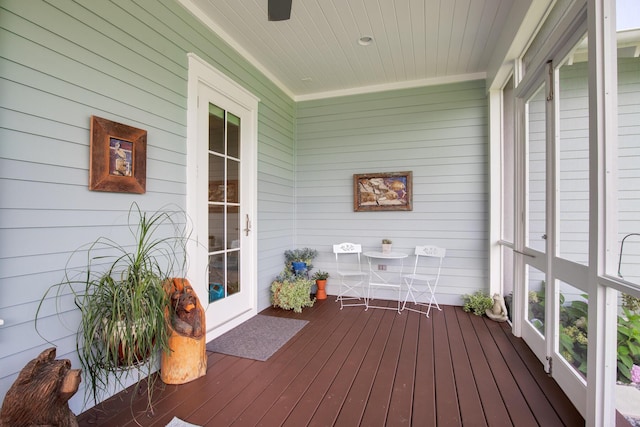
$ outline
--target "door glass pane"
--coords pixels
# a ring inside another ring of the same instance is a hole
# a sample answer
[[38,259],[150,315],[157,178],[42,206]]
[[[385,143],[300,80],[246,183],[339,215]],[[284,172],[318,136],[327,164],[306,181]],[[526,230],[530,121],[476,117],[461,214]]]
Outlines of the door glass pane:
[[527,301],[528,312],[527,317],[528,322],[544,337],[545,335],[545,325],[546,315],[545,311],[546,291],[546,280],[545,273],[527,264],[527,282],[528,286]]
[[587,45],[586,38],[573,49],[571,54],[558,70],[559,77],[557,99],[557,106],[559,114],[557,148],[558,156],[558,189],[557,194],[558,226],[558,256],[584,265],[588,265],[589,231],[589,114]]
[[627,294],[620,294],[617,313],[617,360],[616,397],[616,409],[624,416],[631,420],[640,418],[640,391],[639,387],[640,381],[640,299]]
[[228,155],[239,160],[240,154],[240,118],[228,112],[228,128],[227,147]]
[[227,289],[228,295],[232,295],[236,293],[240,292],[240,274],[239,269],[240,253],[239,249],[235,251],[232,251],[227,254],[228,259],[227,262]]
[[224,223],[223,207],[213,205],[209,207],[209,225],[208,229],[209,243],[209,252],[216,252],[222,250],[224,247],[224,235],[222,226]]
[[226,296],[224,282],[225,284],[225,272],[224,267],[225,257],[224,253],[218,253],[214,255],[210,255],[209,260],[209,303],[223,298]]
[[224,202],[225,198],[224,171],[224,158],[214,154],[209,154],[209,202]]
[[546,233],[546,127],[544,84],[527,103],[527,221],[527,245],[531,248],[543,252],[545,251]]
[[228,206],[227,209],[227,249],[235,249],[240,247],[240,230],[243,225],[240,222],[240,220],[237,206]]
[[239,175],[239,162],[235,160],[227,159],[227,172],[228,188],[227,201],[230,203],[239,203],[239,188],[237,184]]
[[617,235],[617,246],[611,251],[616,254],[614,265],[607,265],[607,272],[613,275],[617,275],[625,280],[640,285],[640,58],[638,54],[640,43],[640,16],[637,2],[619,0],[617,6],[621,8],[618,14],[618,43],[617,56],[618,78],[618,140],[617,161]]
[[210,103],[209,108],[209,150],[216,153],[224,153],[224,110]]
[[588,316],[588,301],[586,293],[562,281],[558,281],[559,287],[559,341],[558,345],[559,353],[564,360],[582,377],[586,379],[587,373],[587,358],[588,336],[587,332]]
[[226,111],[210,103],[209,110],[209,153],[208,157],[209,177],[208,197],[209,203],[209,300],[212,302],[241,291],[239,276],[240,266],[238,262],[240,258],[240,236],[241,224],[239,200],[240,177],[239,142],[240,119]]

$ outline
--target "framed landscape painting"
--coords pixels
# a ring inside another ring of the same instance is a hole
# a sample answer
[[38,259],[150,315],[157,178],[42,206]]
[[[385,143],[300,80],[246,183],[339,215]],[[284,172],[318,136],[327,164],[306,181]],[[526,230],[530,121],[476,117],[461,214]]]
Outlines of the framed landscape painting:
[[412,211],[412,171],[405,172],[397,172],[354,174],[354,211]]

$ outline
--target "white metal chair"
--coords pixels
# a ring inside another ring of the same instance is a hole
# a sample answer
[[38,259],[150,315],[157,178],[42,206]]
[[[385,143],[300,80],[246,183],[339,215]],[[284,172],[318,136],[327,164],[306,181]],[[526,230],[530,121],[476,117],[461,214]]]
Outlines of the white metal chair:
[[[362,271],[360,255],[362,251],[362,245],[345,242],[333,245],[333,251],[335,255],[337,276],[340,278],[340,286],[338,295],[335,301],[340,301],[341,309],[345,306],[366,306],[363,294],[361,292],[364,281],[368,274]],[[357,300],[361,302],[345,304],[344,301]],[[356,288],[360,285],[360,289]]]
[[[407,292],[403,302],[402,310],[406,309],[412,311],[424,314],[428,317],[432,306],[434,306],[441,311],[436,299],[435,294],[439,280],[442,263],[446,253],[446,249],[433,246],[416,246],[415,251],[415,261],[412,273],[403,275],[403,279],[407,288]],[[429,298],[429,302],[420,301],[419,297],[426,294]],[[415,308],[407,307],[408,301],[417,307]],[[426,312],[421,310],[420,306],[428,307]]]

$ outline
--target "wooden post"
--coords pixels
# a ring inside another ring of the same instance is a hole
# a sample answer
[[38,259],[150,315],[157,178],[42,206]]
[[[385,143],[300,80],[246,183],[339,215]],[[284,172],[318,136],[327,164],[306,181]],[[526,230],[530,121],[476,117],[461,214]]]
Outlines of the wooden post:
[[198,298],[187,279],[175,278],[167,283],[166,289],[171,300],[172,307],[164,310],[170,332],[168,341],[170,352],[163,352],[161,356],[161,380],[167,384],[183,384],[196,379],[206,374],[207,365],[206,348],[206,324],[204,312]]

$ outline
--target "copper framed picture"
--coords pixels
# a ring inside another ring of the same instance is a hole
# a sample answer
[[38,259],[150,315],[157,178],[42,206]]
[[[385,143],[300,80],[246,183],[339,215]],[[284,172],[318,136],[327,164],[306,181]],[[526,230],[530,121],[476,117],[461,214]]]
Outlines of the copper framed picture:
[[374,173],[360,174],[354,174],[354,211],[412,211],[412,171],[405,172]]
[[91,116],[91,130],[89,180],[89,189],[97,191],[134,193],[143,194],[146,190],[146,155],[147,131],[111,121],[100,117]]

